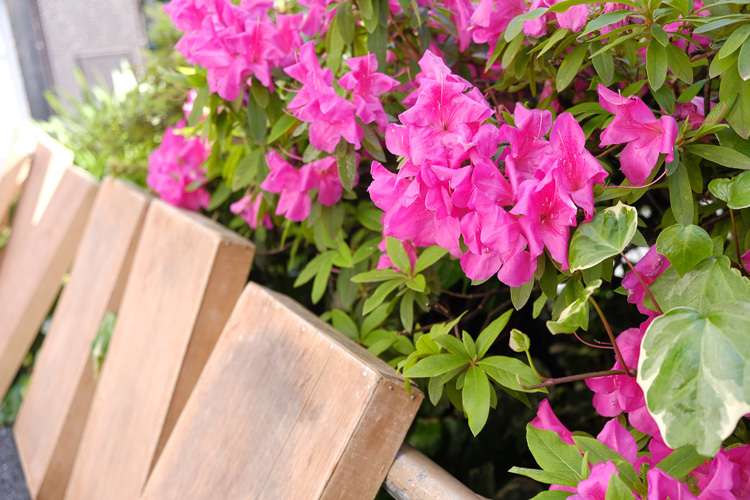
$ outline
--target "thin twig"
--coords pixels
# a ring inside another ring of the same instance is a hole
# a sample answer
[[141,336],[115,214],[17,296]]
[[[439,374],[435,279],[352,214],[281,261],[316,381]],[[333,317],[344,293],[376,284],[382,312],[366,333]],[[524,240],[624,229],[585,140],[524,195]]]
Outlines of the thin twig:
[[282,253],[292,247],[295,241],[291,241],[282,247],[270,250],[260,251],[256,251],[256,255],[264,255],[264,256],[277,254]]
[[597,159],[601,158],[605,156],[616,149],[617,149],[623,146],[623,144],[616,144],[612,146],[611,146],[595,157]]
[[617,358],[622,368],[626,370],[631,377],[635,377],[635,370],[629,370],[627,366],[617,343],[614,335],[610,326],[597,302],[589,295],[589,300],[593,305],[599,316],[609,337],[615,352]]
[[691,56],[690,61],[692,62],[705,58],[711,57],[716,54],[717,54],[719,50],[718,49],[714,50]]
[[590,378],[594,378],[606,376],[621,375],[630,375],[628,370],[621,369],[619,370],[610,370],[587,373],[557,378],[550,378],[539,384],[528,386],[521,386],[526,390],[548,387],[560,384],[584,380]]
[[636,276],[641,284],[644,288],[648,296],[657,310],[658,314],[662,316],[663,312],[655,299],[652,294],[648,286],[645,282],[640,274],[635,269],[632,263],[627,258],[623,252],[619,253]]

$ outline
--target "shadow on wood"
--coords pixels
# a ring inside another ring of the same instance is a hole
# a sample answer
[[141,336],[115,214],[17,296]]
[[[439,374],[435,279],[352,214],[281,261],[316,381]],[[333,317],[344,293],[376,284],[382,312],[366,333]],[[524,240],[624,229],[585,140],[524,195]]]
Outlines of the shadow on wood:
[[98,184],[88,173],[72,165],[73,153],[50,138],[40,134],[29,174],[15,210],[12,233],[0,260],[0,371],[0,395],[6,393],[36,336],[60,288],[63,276],[71,262],[87,220]]
[[144,491],[142,499],[208,499],[223,498],[272,499],[372,499],[378,490],[424,396],[415,388],[411,398],[395,370],[344,336],[291,299],[250,282],[240,299]]
[[213,347],[246,281],[254,251],[252,244],[203,216],[183,211],[156,200],[150,204],[123,297],[117,322],[95,393],[65,497],[72,500],[131,500],[139,496],[158,454],[160,443],[165,442]]
[[42,348],[38,354],[30,384],[14,426],[15,437],[31,498],[55,500],[62,497],[66,488],[88,413],[95,385],[91,354],[91,347],[107,310],[117,313],[120,294],[115,291],[124,284],[140,232],[144,214],[150,198],[133,186],[108,178],[102,183],[72,269],[70,279],[64,289]]

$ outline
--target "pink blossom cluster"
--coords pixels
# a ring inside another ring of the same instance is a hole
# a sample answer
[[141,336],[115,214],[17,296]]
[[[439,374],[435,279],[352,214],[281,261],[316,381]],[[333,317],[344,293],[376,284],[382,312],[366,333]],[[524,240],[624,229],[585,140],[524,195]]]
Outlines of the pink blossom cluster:
[[[750,493],[750,445],[720,451],[716,457],[695,469],[691,474],[695,479],[699,491],[697,495],[689,488],[688,484],[681,482],[656,466],[672,452],[658,437],[649,441],[649,454],[639,454],[636,439],[615,419],[611,419],[597,436],[597,440],[616,452],[633,465],[636,471],[640,471],[643,464],[647,464],[650,468],[646,476],[647,500],[732,500],[740,498],[747,498]],[[589,476],[574,487],[554,485],[549,489],[568,491],[574,493],[569,499],[574,500],[604,500],[612,474],[620,475],[614,462],[600,462],[592,465]],[[574,445],[573,434],[559,420],[551,409],[547,399],[540,403],[536,418],[530,424],[536,428],[556,432],[565,444]]]
[[301,47],[298,62],[285,68],[287,74],[303,85],[289,104],[288,108],[296,118],[311,124],[309,133],[310,143],[318,150],[332,153],[342,137],[359,150],[364,131],[356,122],[357,117],[364,123],[376,123],[380,130],[384,131],[388,121],[379,96],[394,89],[399,83],[387,75],[376,72],[378,66],[375,54],[350,58],[345,61],[351,70],[338,80],[338,84],[344,89],[352,93],[353,102],[341,97],[333,86],[334,75],[329,68],[322,69],[317,58],[314,42],[310,41]]
[[336,203],[341,198],[343,187],[339,177],[336,158],[332,157],[323,158],[303,165],[299,170],[282,158],[277,152],[272,150],[266,154],[266,160],[270,170],[269,174],[260,186],[264,191],[281,194],[276,209],[276,215],[283,215],[288,219],[294,221],[303,221],[310,215],[312,200],[310,193],[317,188],[317,198],[323,205],[330,206]]
[[175,127],[168,127],[163,136],[161,144],[149,155],[149,170],[146,183],[152,188],[167,202],[175,206],[192,210],[197,210],[208,206],[210,199],[210,193],[201,185],[206,179],[205,173],[201,168],[202,163],[206,160],[210,152],[205,140],[194,137],[186,137],[176,134],[175,130],[185,127],[184,121],[180,121]]
[[666,154],[666,162],[673,160],[673,150],[678,133],[677,122],[673,117],[666,115],[657,120],[650,108],[637,96],[626,97],[612,91],[600,84],[598,88],[599,100],[602,107],[615,115],[614,120],[601,132],[601,146],[626,143],[620,157],[621,169],[628,181],[634,185],[642,185],[650,175],[657,162],[660,153]]
[[[569,228],[576,225],[577,207],[581,207],[588,221],[593,215],[593,185],[604,181],[607,174],[585,148],[585,135],[571,114],[563,112],[553,124],[550,111],[529,110],[517,104],[514,115],[515,126],[504,125],[501,129],[486,121],[493,114],[480,92],[464,79],[452,74],[440,58],[427,51],[419,63],[422,70],[416,103],[398,117],[402,124],[390,124],[386,132],[386,145],[391,152],[404,158],[400,171],[394,175],[377,162],[373,162],[371,171],[373,178],[369,191],[374,203],[385,212],[383,216],[384,235],[410,241],[417,247],[439,245],[461,260],[462,269],[473,279],[486,279],[496,274],[501,281],[511,286],[518,286],[532,279],[537,259],[545,250],[566,270]],[[501,140],[510,144],[495,161]],[[504,160],[504,174],[497,166]],[[551,131],[550,140],[543,138]]]
[[245,82],[254,77],[265,86],[272,88],[271,67],[284,66],[294,61],[289,57],[301,46],[300,27],[303,21],[303,14],[287,15],[277,14],[273,22],[267,13],[273,6],[272,0],[244,0],[237,6],[229,0],[173,0],[163,8],[178,29],[186,32],[175,47],[191,62],[199,64],[207,69],[207,78],[210,90],[228,101],[237,99]]

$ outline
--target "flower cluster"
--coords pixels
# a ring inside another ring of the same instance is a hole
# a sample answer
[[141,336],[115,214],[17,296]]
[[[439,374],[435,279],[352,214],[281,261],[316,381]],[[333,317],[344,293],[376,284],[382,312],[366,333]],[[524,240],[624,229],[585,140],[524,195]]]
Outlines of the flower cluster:
[[[440,58],[427,51],[420,62],[421,72],[416,103],[398,117],[402,124],[391,124],[386,131],[386,145],[391,152],[406,158],[398,174],[393,174],[375,161],[372,166],[373,182],[369,189],[373,202],[383,210],[384,235],[412,241],[415,246],[439,245],[461,260],[462,267],[470,279],[486,279],[497,273],[499,279],[510,286],[517,286],[529,281],[536,269],[536,258],[546,250],[566,270],[569,227],[576,225],[577,206],[582,208],[587,220],[593,215],[593,185],[604,181],[607,174],[585,147],[585,135],[572,115],[563,112],[552,125],[551,112],[515,107],[515,126],[504,125],[501,129],[485,121],[493,114],[479,91],[463,79],[452,74]],[[510,143],[496,162],[494,158],[501,140]],[[498,167],[498,162],[504,160],[505,176]],[[543,139],[551,129],[550,141]]]
[[[687,500],[732,500],[745,497],[750,491],[750,445],[720,451],[716,457],[695,469],[691,474],[695,478],[698,490],[697,495],[685,484],[658,468],[658,464],[673,452],[658,437],[649,441],[649,453],[640,453],[636,440],[616,419],[611,419],[597,436],[597,440],[619,454],[639,472],[644,464],[650,466],[646,476],[647,500],[658,500],[678,499]],[[590,474],[575,487],[554,485],[550,489],[568,491],[574,493],[569,499],[576,500],[604,500],[612,474],[619,475],[618,467],[614,462],[609,461],[592,464]],[[557,432],[565,444],[574,445],[573,434],[559,420],[551,409],[547,400],[543,400],[539,406],[537,417],[530,423],[534,428]]]
[[298,62],[285,68],[285,72],[303,85],[287,107],[297,119],[310,123],[310,142],[317,150],[333,153],[341,137],[359,149],[364,130],[356,123],[356,116],[364,123],[376,123],[380,129],[384,130],[388,123],[386,115],[379,98],[380,95],[393,89],[398,85],[397,81],[381,73],[376,73],[378,65],[374,54],[350,58],[346,62],[351,70],[338,80],[339,85],[352,93],[354,103],[338,95],[333,85],[333,74],[329,68],[322,70],[316,54],[314,42],[308,42],[301,48]]
[[181,121],[174,127],[170,127],[165,131],[160,146],[153,151],[149,157],[149,172],[147,178],[147,184],[157,192],[161,198],[173,205],[191,210],[197,210],[208,206],[210,199],[210,194],[201,184],[207,179],[205,173],[201,168],[202,163],[208,158],[210,151],[206,145],[206,141],[197,137],[186,137],[176,134],[175,130],[185,127],[185,123]]
[[230,205],[230,211],[239,216],[246,221],[251,229],[256,229],[260,223],[268,229],[273,227],[272,221],[268,213],[264,213],[261,219],[260,215],[261,205],[263,200],[263,196],[257,192],[255,195],[247,194],[244,197]]
[[265,0],[243,0],[238,6],[227,0],[173,0],[163,7],[178,29],[185,32],[176,47],[190,62],[199,64],[207,69],[207,78],[210,90],[228,101],[233,101],[239,97],[244,82],[254,77],[265,86],[272,88],[271,67],[284,66],[292,62],[289,56],[301,46],[300,26],[303,21],[303,15],[277,15],[274,22],[268,17],[268,10],[273,7],[273,2]]
[[270,170],[269,174],[260,186],[264,191],[281,194],[276,208],[276,215],[283,215],[288,219],[294,221],[301,221],[306,219],[310,213],[312,200],[310,194],[312,190],[317,189],[317,198],[323,205],[330,206],[336,203],[341,197],[343,189],[339,176],[335,157],[327,157],[303,165],[300,170],[296,168],[282,158],[277,152],[273,150],[266,154],[266,160]]

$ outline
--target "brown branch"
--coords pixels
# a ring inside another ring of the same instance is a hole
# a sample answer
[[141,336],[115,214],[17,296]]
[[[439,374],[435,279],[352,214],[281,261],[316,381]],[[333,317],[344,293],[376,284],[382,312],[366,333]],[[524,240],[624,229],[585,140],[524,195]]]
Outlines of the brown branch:
[[598,159],[601,158],[605,156],[611,152],[623,146],[623,144],[616,144],[612,146],[611,146],[605,150],[601,153],[594,157]]
[[605,317],[603,312],[596,301],[589,295],[589,300],[593,305],[599,316],[602,322],[609,337],[617,358],[620,363],[621,367],[626,370],[631,377],[635,376],[635,370],[629,370],[622,355],[611,328],[608,322]]
[[282,253],[292,247],[295,241],[291,241],[284,245],[283,247],[270,250],[262,251],[256,251],[256,255],[264,255],[264,256],[277,254]]
[[631,375],[628,370],[621,369],[619,370],[608,370],[581,374],[557,378],[550,378],[539,384],[528,386],[521,385],[526,390],[549,387],[555,385],[583,380],[590,378],[594,378],[606,376],[621,375]]
[[714,50],[691,56],[690,59],[691,62],[710,57],[718,53],[718,49]]

